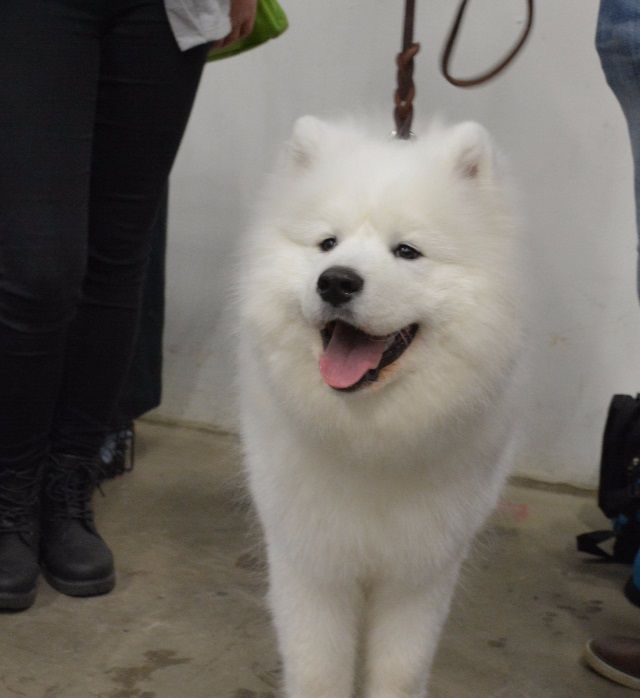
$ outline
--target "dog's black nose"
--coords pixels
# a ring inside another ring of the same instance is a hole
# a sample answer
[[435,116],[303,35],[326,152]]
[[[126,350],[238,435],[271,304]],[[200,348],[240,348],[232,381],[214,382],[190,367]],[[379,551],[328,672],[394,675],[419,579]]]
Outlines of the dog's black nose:
[[364,279],[353,269],[349,267],[339,266],[334,266],[325,270],[319,277],[317,283],[317,291],[324,301],[336,307],[350,301],[354,295],[362,290],[364,283]]

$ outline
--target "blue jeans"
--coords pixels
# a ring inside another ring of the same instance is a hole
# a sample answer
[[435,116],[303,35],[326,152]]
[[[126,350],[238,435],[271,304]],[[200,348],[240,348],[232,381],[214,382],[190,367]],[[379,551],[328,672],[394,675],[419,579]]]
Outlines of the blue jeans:
[[[636,227],[640,236],[640,2],[636,0],[601,0],[596,35],[596,46],[607,81],[620,104],[628,125],[634,163],[634,180],[636,211]],[[640,298],[640,263],[638,269],[638,293]]]
[[[607,81],[618,100],[627,121],[634,163],[634,180],[636,211],[636,227],[640,236],[640,3],[636,0],[601,0],[596,37],[596,46]],[[633,566],[633,573],[625,588],[627,599],[640,606],[640,550],[636,555]],[[638,269],[638,292],[640,298],[640,263]]]

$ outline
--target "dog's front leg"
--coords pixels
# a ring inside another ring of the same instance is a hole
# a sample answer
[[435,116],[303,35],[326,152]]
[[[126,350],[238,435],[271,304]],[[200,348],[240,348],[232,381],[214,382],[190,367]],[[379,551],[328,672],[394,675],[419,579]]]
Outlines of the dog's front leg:
[[438,575],[437,581],[431,581],[429,587],[410,585],[399,579],[378,582],[372,589],[367,610],[366,650],[365,698],[426,698],[428,677],[442,627],[447,616],[458,573],[458,565],[444,574]]
[[269,598],[284,668],[284,685],[286,698],[351,698],[353,691],[359,610],[362,602],[360,592],[355,584],[333,584],[312,580],[276,554],[270,551],[270,587]]

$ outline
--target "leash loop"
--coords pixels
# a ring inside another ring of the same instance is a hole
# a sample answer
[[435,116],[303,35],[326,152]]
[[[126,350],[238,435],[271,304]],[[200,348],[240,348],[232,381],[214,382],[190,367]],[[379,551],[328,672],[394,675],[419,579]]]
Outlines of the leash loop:
[[494,66],[485,72],[469,78],[457,78],[452,75],[450,69],[451,56],[457,43],[461,26],[468,4],[468,0],[462,0],[446,41],[441,58],[441,71],[446,80],[455,86],[465,88],[477,86],[486,83],[504,70],[512,61],[520,51],[530,34],[533,25],[534,15],[534,0],[527,0],[527,19],[523,30],[518,40],[505,57]]

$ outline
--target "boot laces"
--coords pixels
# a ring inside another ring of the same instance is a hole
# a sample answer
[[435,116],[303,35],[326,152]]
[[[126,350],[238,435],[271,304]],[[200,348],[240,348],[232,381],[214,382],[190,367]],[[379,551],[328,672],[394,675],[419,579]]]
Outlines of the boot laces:
[[96,462],[74,457],[71,463],[62,463],[52,456],[51,461],[52,466],[47,475],[45,489],[45,494],[49,510],[48,521],[63,521],[73,519],[93,524],[93,512],[91,506],[91,497],[93,490],[97,487],[103,497],[104,493],[98,484],[100,468]]
[[32,530],[34,513],[38,501],[39,469],[19,470],[11,468],[2,468],[0,472],[0,532],[27,532]]

